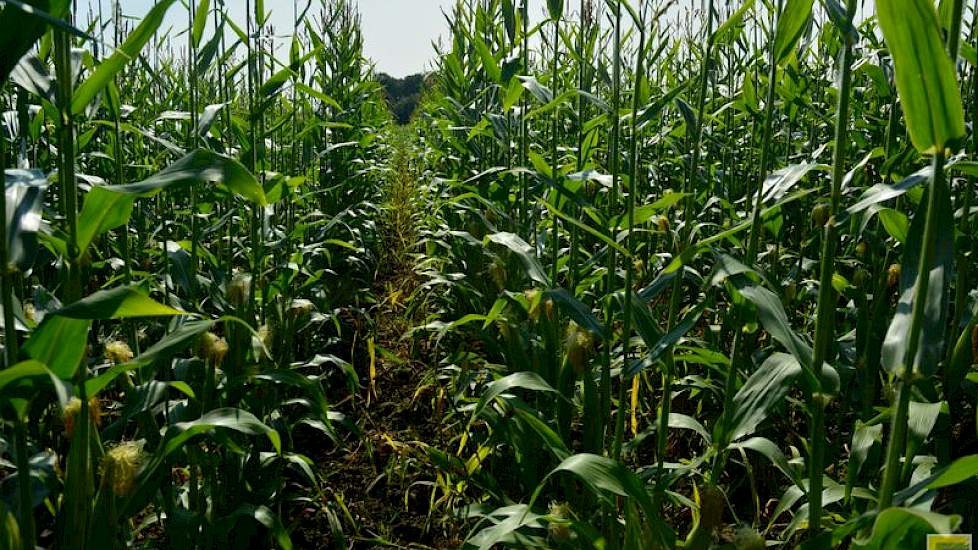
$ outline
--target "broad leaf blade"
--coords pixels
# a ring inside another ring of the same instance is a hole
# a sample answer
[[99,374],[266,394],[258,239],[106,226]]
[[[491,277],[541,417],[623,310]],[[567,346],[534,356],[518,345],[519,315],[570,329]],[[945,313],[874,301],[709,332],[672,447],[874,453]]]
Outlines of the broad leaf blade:
[[755,0],[745,0],[739,8],[722,24],[717,29],[714,33],[712,38],[715,43],[722,45],[731,43],[736,39],[743,27],[742,23],[746,14],[755,5]]
[[785,60],[794,48],[803,33],[811,15],[814,0],[787,0],[783,10],[779,17],[774,42],[774,52],[775,60],[779,64]]
[[177,423],[168,431],[162,455],[167,456],[178,450],[188,441],[194,437],[208,432],[215,429],[228,429],[251,435],[266,435],[277,452],[281,453],[281,440],[278,432],[263,423],[251,413],[242,410],[230,408],[212,410],[195,421]]
[[753,433],[756,428],[767,416],[772,407],[783,400],[792,387],[795,379],[801,372],[801,367],[797,359],[785,353],[774,353],[748,379],[734,397],[732,409],[727,417],[724,441],[735,441]]
[[[67,12],[70,5],[68,0],[23,0],[20,7],[10,4],[0,5],[0,85],[5,84],[14,68],[22,57],[43,34],[47,30],[48,24],[47,18],[56,20],[62,18]],[[22,7],[37,11],[34,15],[27,14]]]
[[934,4],[931,0],[877,0],[876,7],[880,27],[894,62],[896,85],[907,122],[907,128],[914,146],[919,152],[930,153],[949,147],[957,140],[965,135],[964,114],[954,66],[946,52]]
[[504,246],[516,254],[522,263],[529,277],[535,282],[543,286],[547,287],[551,286],[549,279],[544,269],[536,256],[532,247],[518,236],[512,233],[505,232],[501,232],[490,235],[487,237],[490,241]]
[[257,179],[247,168],[235,159],[204,149],[197,149],[178,160],[160,172],[140,182],[131,184],[105,187],[109,191],[141,197],[150,197],[163,190],[175,185],[218,183],[223,185],[236,194],[262,206],[266,205],[264,192]]
[[86,352],[88,333],[92,321],[86,320],[72,319],[55,315],[48,315],[34,331],[24,346],[24,352],[31,358],[49,366],[56,375],[63,380],[68,380],[72,379]]
[[556,390],[551,386],[536,373],[528,372],[518,372],[491,382],[487,387],[473,411],[471,418],[476,419],[487,406],[495,399],[504,393],[514,389],[524,389],[533,391],[556,392]]
[[199,47],[207,22],[207,17],[209,9],[209,0],[200,0],[197,6],[194,18],[193,37],[193,43],[195,48]]
[[41,213],[44,196],[48,183],[46,176],[38,170],[7,170],[6,175],[6,216],[8,257],[10,266],[25,272],[32,266],[37,249],[37,234],[41,227],[42,219]]
[[798,361],[801,365],[808,367],[812,364],[812,347],[800,337],[791,327],[783,305],[777,295],[763,287],[757,286],[750,286],[740,289],[740,292],[753,303],[757,306],[759,317],[764,327],[772,337],[783,345]]
[[923,324],[917,349],[917,356],[911,360],[906,357],[914,303],[919,297],[915,296],[921,252],[924,242],[926,208],[920,208],[912,221],[902,260],[901,293],[896,312],[887,331],[882,350],[882,364],[890,373],[901,373],[906,366],[911,366],[924,375],[934,374],[942,357],[951,281],[953,277],[954,249],[954,228],[953,213],[948,188],[936,190],[940,193],[933,216],[937,224],[935,250],[933,261],[928,269],[929,282],[923,316]]
[[167,11],[175,0],[161,0],[147,14],[140,23],[128,36],[123,44],[108,58],[98,65],[94,71],[75,91],[72,97],[71,110],[74,115],[82,114],[94,98],[125,66],[128,62],[136,58],[145,46],[154,35],[161,24]]
[[51,314],[71,319],[86,320],[100,320],[163,316],[186,315],[187,313],[156,302],[133,286],[123,286],[108,290],[100,291]]

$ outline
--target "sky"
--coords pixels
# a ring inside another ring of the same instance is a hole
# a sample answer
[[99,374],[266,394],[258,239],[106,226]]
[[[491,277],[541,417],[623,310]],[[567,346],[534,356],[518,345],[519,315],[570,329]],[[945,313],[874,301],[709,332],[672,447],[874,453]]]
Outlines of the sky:
[[[362,15],[365,55],[375,62],[376,69],[396,77],[402,77],[428,70],[434,56],[432,41],[447,35],[448,25],[441,10],[449,10],[456,0],[354,0]],[[289,36],[293,27],[293,0],[265,0],[266,9],[271,11],[270,23],[278,34]],[[120,0],[125,15],[141,18],[154,5],[156,0]],[[176,30],[181,31],[187,27],[187,14],[176,2],[169,12],[167,24]],[[234,19],[243,25],[247,0],[224,0]],[[546,0],[530,0],[530,12],[536,21],[545,13]],[[111,4],[115,0],[87,0],[95,8],[101,1],[105,15],[111,12]],[[873,0],[858,0],[861,14],[865,11],[872,12]],[[678,0],[676,6],[701,5],[703,0]],[[281,40],[279,58],[287,56],[287,40]],[[309,13],[316,13],[320,0],[311,0],[314,5]],[[565,4],[577,6],[576,0],[565,0]],[[309,0],[298,0],[301,9]]]
[[[434,56],[432,41],[447,33],[448,25],[440,10],[448,10],[455,0],[355,0],[362,14],[366,56],[375,62],[377,70],[399,77],[421,72],[427,69]],[[278,33],[289,34],[292,28],[293,10],[291,0],[265,0],[266,9],[272,12],[270,22]],[[121,0],[124,14],[141,18],[154,4],[155,0]],[[177,2],[170,10],[168,21],[176,29],[186,29],[186,14]],[[225,0],[236,21],[243,21],[246,4],[245,0]],[[546,0],[531,0],[531,12],[542,12]],[[111,13],[111,0],[101,0],[105,14]],[[312,14],[316,11],[319,0],[313,0]],[[92,6],[98,6],[99,0],[89,0]],[[307,0],[299,0],[301,10]]]

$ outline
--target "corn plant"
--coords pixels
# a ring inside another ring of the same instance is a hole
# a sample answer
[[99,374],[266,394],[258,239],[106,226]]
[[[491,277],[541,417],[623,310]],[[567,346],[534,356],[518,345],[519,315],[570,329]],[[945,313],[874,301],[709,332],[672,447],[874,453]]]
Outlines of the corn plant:
[[459,2],[450,17],[452,39],[436,63],[437,84],[419,121],[437,202],[421,241],[436,314],[414,334],[432,333],[454,395],[457,448],[428,451],[457,483],[454,499],[469,501],[470,547],[623,547],[756,548],[772,542],[821,547],[908,547],[933,534],[973,528],[963,494],[975,483],[974,449],[944,445],[949,430],[975,440],[972,416],[947,416],[946,410],[975,401],[971,382],[974,296],[967,275],[974,233],[964,97],[971,93],[973,9],[958,2],[882,2],[865,11],[855,2],[796,0],[760,3],[583,2],[574,8],[555,1],[533,19],[524,2]]
[[[76,12],[70,2],[4,2],[0,10],[3,39],[2,105],[4,113],[0,157],[4,163],[6,223],[0,233],[5,363],[2,377],[5,499],[0,507],[3,547],[125,547],[142,538],[173,547],[208,548],[262,541],[291,548],[288,504],[321,483],[312,461],[297,443],[319,432],[328,446],[343,444],[324,375],[310,372],[309,359],[346,336],[334,313],[356,302],[349,294],[368,276],[375,244],[367,217],[382,178],[353,166],[377,153],[376,135],[388,117],[355,37],[359,23],[349,2],[323,2],[322,14],[346,13],[324,43],[297,11],[290,60],[273,57],[264,2],[251,5],[243,25],[230,17],[223,2],[196,1],[186,6],[187,32],[178,37],[161,27],[176,2],[163,0],[132,24],[120,2],[111,2],[111,13]],[[306,69],[329,49],[345,48],[348,76],[325,72],[315,79]],[[342,147],[347,151],[328,162],[345,170],[340,185],[319,183],[318,159]],[[347,295],[324,292],[340,280],[351,286]],[[346,143],[338,143],[322,130],[342,129]],[[334,267],[343,264],[361,275],[340,274]]]
[[[974,289],[978,5],[960,0],[741,0],[735,2],[656,0],[456,0],[447,8],[421,107],[408,127],[396,127],[364,49],[366,24],[352,0],[246,2],[239,20],[224,0],[160,1],[138,18],[121,1],[87,8],[65,0],[0,0],[0,158],[5,192],[0,195],[0,301],[4,365],[0,373],[0,547],[364,547],[429,543],[466,548],[924,548],[928,535],[973,533],[978,499],[978,292]],[[364,518],[379,485],[401,490],[388,506],[408,519],[414,540]],[[289,11],[290,29],[274,29],[269,9]]]

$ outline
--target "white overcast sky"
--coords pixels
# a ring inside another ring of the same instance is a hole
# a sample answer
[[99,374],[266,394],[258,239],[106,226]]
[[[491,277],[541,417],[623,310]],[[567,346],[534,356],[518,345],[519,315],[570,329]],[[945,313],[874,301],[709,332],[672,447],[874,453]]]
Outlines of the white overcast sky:
[[[362,13],[366,56],[374,61],[378,70],[400,77],[426,70],[434,56],[432,41],[447,34],[448,26],[441,10],[449,10],[456,0],[354,0]],[[271,11],[271,22],[277,34],[291,34],[293,17],[293,0],[265,0],[266,9]],[[120,0],[125,15],[141,17],[155,4],[157,0]],[[179,1],[171,7],[167,24],[176,30],[186,29],[187,16]],[[243,27],[246,0],[224,0],[233,17]],[[101,2],[105,15],[111,13],[111,4],[116,0],[80,0],[80,19],[84,21],[87,15],[81,7],[87,2],[95,8]],[[530,0],[531,14],[536,19],[543,16],[547,0]],[[676,0],[675,6],[701,6],[704,0]],[[872,11],[872,0],[857,0],[861,11]],[[311,13],[317,13],[320,0],[312,0]],[[571,10],[578,5],[578,0],[564,0]],[[298,0],[301,9],[309,0]],[[716,0],[718,6],[727,0]],[[279,56],[287,55],[285,51],[280,51]]]
[[[454,4],[454,0],[355,0],[362,14],[365,39],[365,55],[375,61],[378,70],[400,77],[426,70],[434,54],[431,42],[447,32],[447,23],[441,12],[443,8],[447,11]],[[271,22],[277,33],[291,34],[293,16],[293,0],[265,0],[266,10],[272,11]],[[155,0],[121,0],[123,14],[141,17],[155,4]],[[168,22],[175,29],[186,29],[186,12],[177,2],[171,7]],[[244,21],[245,0],[226,0],[226,4],[236,21]],[[115,0],[88,0],[93,7],[101,1],[105,15],[111,13],[111,3]],[[531,0],[534,12],[542,12],[546,0]],[[321,0],[314,0],[310,13],[316,13]],[[80,4],[80,17],[83,21],[87,15],[81,8],[84,4],[84,0]],[[308,0],[299,0],[300,11]]]

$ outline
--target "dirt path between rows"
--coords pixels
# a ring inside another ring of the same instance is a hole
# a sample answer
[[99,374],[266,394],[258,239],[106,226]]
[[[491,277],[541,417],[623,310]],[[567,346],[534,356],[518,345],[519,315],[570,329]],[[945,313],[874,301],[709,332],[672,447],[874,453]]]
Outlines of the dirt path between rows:
[[417,175],[411,164],[412,152],[409,136],[395,136],[382,219],[376,224],[382,243],[372,291],[377,300],[354,337],[352,362],[360,376],[361,390],[333,406],[357,424],[360,434],[344,434],[346,445],[312,457],[323,488],[317,503],[310,503],[293,536],[297,548],[458,548],[458,529],[448,510],[439,506],[436,475],[423,450],[423,443],[444,449],[448,443],[440,419],[443,399],[435,378],[434,361],[425,341],[403,338],[409,329],[423,320],[424,312],[411,304],[420,284],[412,252],[418,240]]

